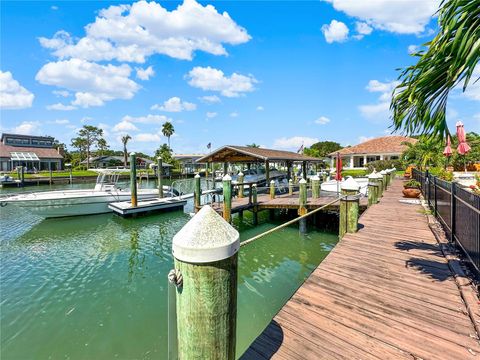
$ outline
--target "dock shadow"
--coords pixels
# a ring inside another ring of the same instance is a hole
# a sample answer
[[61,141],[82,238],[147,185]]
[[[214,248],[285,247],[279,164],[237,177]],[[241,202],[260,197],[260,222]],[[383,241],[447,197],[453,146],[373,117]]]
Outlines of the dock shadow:
[[438,257],[443,257],[443,254],[439,245],[437,244],[430,244],[422,242],[410,241],[399,241],[394,244],[396,248],[403,251],[418,250],[422,250],[428,252],[429,255],[440,256]]
[[280,325],[273,319],[265,329],[254,341],[240,358],[240,360],[248,360],[267,359],[271,359],[282,345],[284,337],[283,331]]

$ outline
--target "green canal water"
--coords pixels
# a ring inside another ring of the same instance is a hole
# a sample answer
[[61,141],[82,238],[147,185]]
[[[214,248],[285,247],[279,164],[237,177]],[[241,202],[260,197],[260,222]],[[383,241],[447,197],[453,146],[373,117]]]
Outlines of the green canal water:
[[[168,294],[167,273],[172,267],[171,242],[173,237],[190,218],[192,207],[190,202],[184,212],[173,212],[125,220],[112,214],[43,220],[11,206],[1,208],[0,225],[0,356],[2,360],[21,359],[166,359],[168,346]],[[239,258],[237,354],[241,355],[298,287],[336,244],[337,235],[313,230],[302,237],[294,226],[274,233],[241,249]],[[254,227],[247,212],[242,223],[235,222],[243,240],[278,225],[262,213],[259,226]],[[49,186],[24,189],[28,191],[48,190]],[[90,183],[74,187],[93,187]],[[71,188],[67,185],[53,188]]]

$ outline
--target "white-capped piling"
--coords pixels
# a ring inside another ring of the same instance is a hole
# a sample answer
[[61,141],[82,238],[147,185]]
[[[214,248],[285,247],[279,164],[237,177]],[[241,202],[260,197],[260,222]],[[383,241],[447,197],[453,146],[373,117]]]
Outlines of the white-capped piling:
[[238,198],[243,198],[244,196],[244,184],[243,186],[244,180],[244,176],[243,172],[240,172],[238,175],[238,182],[240,185],[238,187]]
[[[299,182],[299,204],[298,215],[305,215],[307,212],[306,203],[307,205],[307,182],[306,180],[302,178]],[[299,220],[299,229],[301,233],[306,233],[307,229],[307,223],[306,218],[303,218]]]
[[319,198],[320,194],[320,178],[316,175],[311,178],[312,194],[312,198],[315,199]]
[[172,249],[174,260],[175,272],[181,277],[182,281],[177,283],[176,301],[177,317],[177,326],[178,358],[187,360],[192,359],[224,359],[235,360],[236,334],[237,296],[239,233],[209,206],[204,206],[173,238]]
[[132,207],[137,207],[137,186],[136,165],[136,155],[134,152],[130,153],[130,177],[131,197],[131,203]]
[[163,198],[163,164],[162,157],[157,157],[157,181],[159,196],[161,198]]
[[290,178],[288,182],[289,184],[289,196],[292,196],[293,194],[293,180],[291,179]]
[[231,178],[228,174],[223,177],[222,181],[223,185],[223,218],[229,223],[231,223],[231,211],[232,197],[231,186],[232,180]]
[[202,194],[201,187],[201,179],[199,174],[196,174],[194,178],[194,208],[195,212],[198,212],[200,210],[201,204],[201,192]]
[[270,184],[270,199],[274,199],[275,197],[275,181],[273,180],[271,180],[269,186]]
[[341,184],[341,195],[345,197],[340,200],[339,229],[339,237],[342,238],[347,233],[352,233],[356,232],[358,227],[359,205],[359,196],[360,185],[351,177]]

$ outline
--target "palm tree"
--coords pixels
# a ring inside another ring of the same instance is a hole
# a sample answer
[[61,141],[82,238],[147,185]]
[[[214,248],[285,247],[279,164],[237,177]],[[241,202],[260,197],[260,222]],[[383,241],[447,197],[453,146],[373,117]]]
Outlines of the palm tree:
[[175,130],[173,126],[170,122],[169,123],[168,121],[164,123],[162,127],[162,133],[168,140],[168,145],[170,149],[170,137],[174,134]]
[[400,83],[394,91],[390,108],[393,112],[393,126],[395,130],[402,130],[408,134],[427,134],[431,137],[445,137],[449,132],[446,122],[446,109],[449,92],[456,87],[463,84],[463,92],[467,88],[472,76],[477,77],[474,70],[480,59],[480,0],[442,0],[438,14],[439,32],[432,41],[425,44],[427,50],[418,52],[413,55],[419,58],[416,64],[403,69],[399,77]]
[[124,167],[126,168],[128,163],[128,159],[127,144],[131,137],[131,136],[127,134],[124,136],[122,136],[121,140],[123,144],[124,162]]
[[255,148],[260,148],[260,145],[255,144],[257,143],[251,143],[253,144],[249,144],[245,145],[248,147]]

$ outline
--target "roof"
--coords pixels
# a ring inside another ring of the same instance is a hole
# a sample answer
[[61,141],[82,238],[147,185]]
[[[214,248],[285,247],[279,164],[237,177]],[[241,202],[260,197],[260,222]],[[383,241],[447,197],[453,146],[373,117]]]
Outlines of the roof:
[[45,159],[63,159],[63,156],[54,148],[29,147],[17,146],[6,145],[0,142],[0,157],[5,157],[10,158],[12,152],[24,152],[35,153],[40,159],[44,158]]
[[388,136],[376,138],[369,140],[354,146],[344,148],[338,151],[333,152],[328,155],[331,156],[335,156],[337,152],[341,155],[366,154],[400,154],[406,150],[407,146],[402,143],[407,142],[414,144],[419,140],[413,138],[402,136],[393,135],[395,136]]
[[2,143],[3,141],[3,139],[8,136],[13,137],[19,138],[38,139],[47,139],[53,141],[54,139],[53,137],[49,136],[42,136],[30,135],[18,134],[6,133],[2,133],[1,138]]
[[178,160],[188,160],[192,159],[195,160],[201,158],[205,156],[205,154],[174,154],[173,157],[174,158]]
[[201,158],[195,160],[198,162],[243,162],[272,161],[299,161],[320,162],[322,159],[292,152],[270,149],[249,147],[243,146],[226,145]]
[[[103,155],[105,156],[92,157],[90,158],[90,162],[106,161],[112,160],[116,160],[123,163],[125,161],[124,160],[123,156],[109,155]],[[151,164],[156,163],[152,160],[147,158],[141,157],[137,157],[137,159],[139,159],[148,164]],[[172,167],[172,164],[162,163],[163,167]],[[131,162],[130,161],[130,157],[127,157],[127,163]],[[86,163],[86,160],[84,160],[80,163]]]

